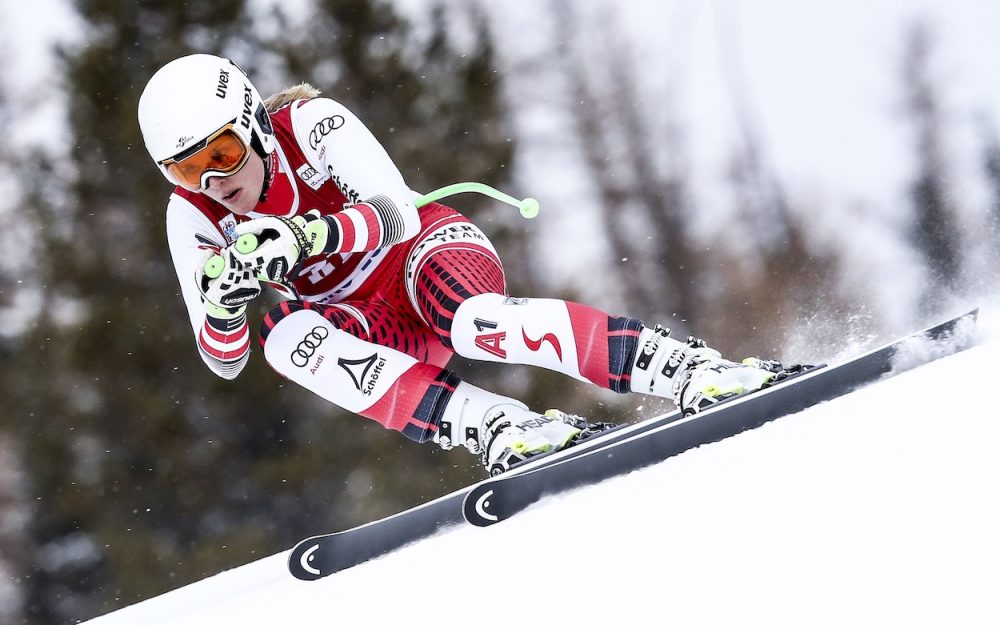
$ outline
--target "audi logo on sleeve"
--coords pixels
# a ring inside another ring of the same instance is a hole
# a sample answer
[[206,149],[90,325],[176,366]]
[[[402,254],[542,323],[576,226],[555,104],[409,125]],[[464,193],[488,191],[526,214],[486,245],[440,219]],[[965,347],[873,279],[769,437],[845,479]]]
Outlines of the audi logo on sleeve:
[[310,359],[325,339],[329,336],[330,332],[328,328],[321,326],[316,326],[297,344],[296,349],[292,352],[290,357],[293,364],[298,367],[303,368],[307,366]]
[[325,136],[344,125],[345,121],[345,117],[338,115],[335,115],[325,118],[316,124],[309,133],[309,144],[311,148],[316,149]]

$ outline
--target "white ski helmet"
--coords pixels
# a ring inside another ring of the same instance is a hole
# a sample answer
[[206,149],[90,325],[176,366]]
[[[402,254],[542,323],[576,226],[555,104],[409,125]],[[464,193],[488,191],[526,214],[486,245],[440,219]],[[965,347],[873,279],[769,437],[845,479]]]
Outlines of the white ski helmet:
[[[138,120],[147,150],[166,178],[175,185],[182,183],[168,171],[163,161],[178,160],[201,149],[209,139],[228,126],[244,145],[252,148],[263,158],[274,150],[275,140],[269,116],[259,93],[244,72],[231,60],[207,54],[194,54],[176,59],[163,66],[151,77],[139,99]],[[227,174],[208,170],[200,177],[203,186],[207,177]]]

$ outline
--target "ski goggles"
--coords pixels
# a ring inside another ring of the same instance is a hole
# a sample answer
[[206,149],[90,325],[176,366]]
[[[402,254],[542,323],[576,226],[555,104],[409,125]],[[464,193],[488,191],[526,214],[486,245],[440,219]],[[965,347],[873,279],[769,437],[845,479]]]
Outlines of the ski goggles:
[[231,122],[194,146],[175,156],[160,162],[160,166],[167,172],[178,185],[192,192],[202,191],[207,188],[208,178],[212,176],[226,177],[237,173],[248,160],[250,152],[249,147],[234,129],[235,122]]

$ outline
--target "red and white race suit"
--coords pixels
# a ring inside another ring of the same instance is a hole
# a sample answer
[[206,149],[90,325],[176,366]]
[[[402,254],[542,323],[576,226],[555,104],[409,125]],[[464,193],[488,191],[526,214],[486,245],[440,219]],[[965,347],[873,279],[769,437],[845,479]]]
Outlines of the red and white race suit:
[[234,243],[236,223],[265,215],[292,217],[313,209],[336,217],[341,243],[335,253],[308,258],[289,288],[277,287],[288,298],[265,316],[259,339],[268,363],[283,375],[335,404],[375,420],[419,442],[431,439],[459,378],[444,368],[453,353],[475,359],[538,365],[620,392],[629,392],[629,376],[642,323],[635,319],[611,316],[589,307],[553,299],[508,298],[503,269],[496,250],[481,229],[453,209],[435,202],[417,210],[412,191],[380,143],[347,108],[328,98],[294,101],[271,115],[277,145],[268,169],[272,178],[265,199],[246,217],[233,214],[206,196],[176,187],[167,206],[168,243],[201,357],[216,374],[229,379],[236,377],[248,361],[251,342],[246,316],[224,321],[207,316],[194,276],[207,248],[221,248]]

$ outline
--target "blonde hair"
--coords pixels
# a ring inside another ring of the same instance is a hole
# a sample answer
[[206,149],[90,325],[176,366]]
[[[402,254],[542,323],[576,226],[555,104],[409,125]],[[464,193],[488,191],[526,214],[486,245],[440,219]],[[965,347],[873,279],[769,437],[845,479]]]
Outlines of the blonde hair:
[[267,98],[264,103],[266,109],[268,113],[272,113],[294,101],[300,99],[311,99],[319,96],[321,92],[309,83],[304,82],[290,87],[289,87]]

